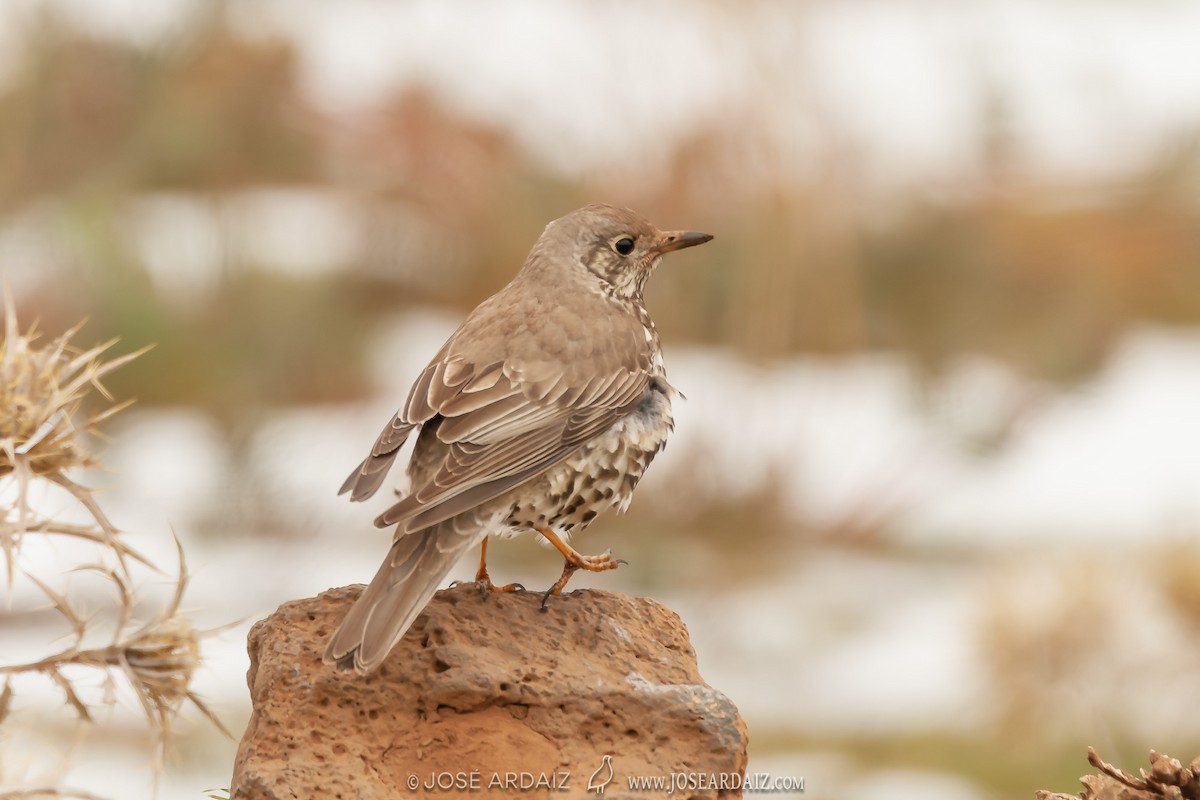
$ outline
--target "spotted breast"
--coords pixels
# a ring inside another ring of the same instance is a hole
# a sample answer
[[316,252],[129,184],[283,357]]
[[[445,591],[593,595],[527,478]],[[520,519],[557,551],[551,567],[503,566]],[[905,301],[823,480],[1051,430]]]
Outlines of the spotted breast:
[[615,422],[602,434],[580,448],[557,466],[541,476],[533,490],[517,493],[503,522],[507,535],[548,527],[565,538],[586,528],[600,512],[611,507],[623,512],[628,508],[635,488],[652,460],[665,446],[668,435],[674,427],[671,406],[676,390],[662,377],[655,376],[633,412]]

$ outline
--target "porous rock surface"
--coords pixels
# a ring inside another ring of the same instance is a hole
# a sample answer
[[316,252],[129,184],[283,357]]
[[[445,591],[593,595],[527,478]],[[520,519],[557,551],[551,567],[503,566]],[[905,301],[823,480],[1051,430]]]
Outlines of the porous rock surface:
[[326,642],[362,587],[335,588],[316,597],[287,603],[252,628],[248,641],[251,663],[248,680],[254,710],[237,754],[231,786],[232,800],[280,800],[287,798],[366,800],[419,796],[458,797],[596,797],[588,781],[610,755],[613,774],[603,797],[666,796],[666,790],[631,791],[628,778],[685,775],[691,788],[672,797],[741,796],[719,785],[736,785],[746,766],[747,731],[733,703],[702,681],[685,626],[675,613],[651,600],[586,589],[550,599],[544,611],[539,593],[484,594],[472,583],[439,592],[378,671],[368,676],[336,671],[321,660]]

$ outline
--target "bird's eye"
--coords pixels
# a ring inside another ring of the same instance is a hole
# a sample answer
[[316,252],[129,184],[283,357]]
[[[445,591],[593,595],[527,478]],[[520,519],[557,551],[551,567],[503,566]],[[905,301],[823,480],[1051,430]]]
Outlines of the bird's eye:
[[629,255],[634,250],[634,240],[630,237],[626,236],[618,239],[611,244],[614,251],[623,256]]

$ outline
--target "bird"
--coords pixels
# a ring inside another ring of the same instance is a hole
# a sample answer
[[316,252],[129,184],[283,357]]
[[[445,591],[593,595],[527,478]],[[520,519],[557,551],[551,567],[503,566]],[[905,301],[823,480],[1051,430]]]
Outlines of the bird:
[[612,762],[612,754],[604,754],[602,758],[600,766],[592,773],[588,780],[587,791],[594,792],[599,795],[603,795],[607,786],[612,782],[615,774]]
[[701,231],[661,231],[631,209],[592,203],[547,224],[512,281],[469,313],[416,379],[404,403],[380,433],[367,457],[355,468],[338,491],[356,502],[368,499],[380,488],[407,438],[416,435],[407,466],[410,489],[374,520],[377,528],[395,527],[389,554],[329,640],[323,660],[339,669],[368,674],[377,668],[415,620],[459,558],[477,544],[481,549],[476,581],[484,591],[516,591],[520,584],[493,585],[486,567],[488,537],[536,532],[563,554],[564,571],[542,600],[560,594],[575,570],[606,571],[625,563],[607,553],[583,556],[567,542],[607,508],[627,509],[637,484],[673,429],[672,400],[678,393],[667,381],[659,335],[644,302],[645,284],[665,254],[708,242],[714,237]]

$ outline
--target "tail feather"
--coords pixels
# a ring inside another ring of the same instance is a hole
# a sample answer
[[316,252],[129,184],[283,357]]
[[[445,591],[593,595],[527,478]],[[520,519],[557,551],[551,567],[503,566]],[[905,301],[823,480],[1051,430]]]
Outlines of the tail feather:
[[454,520],[447,521],[403,536],[394,542],[387,558],[332,637],[323,659],[341,670],[353,669],[364,674],[377,668],[415,620],[460,556],[480,540],[480,535],[464,534],[455,529]]

